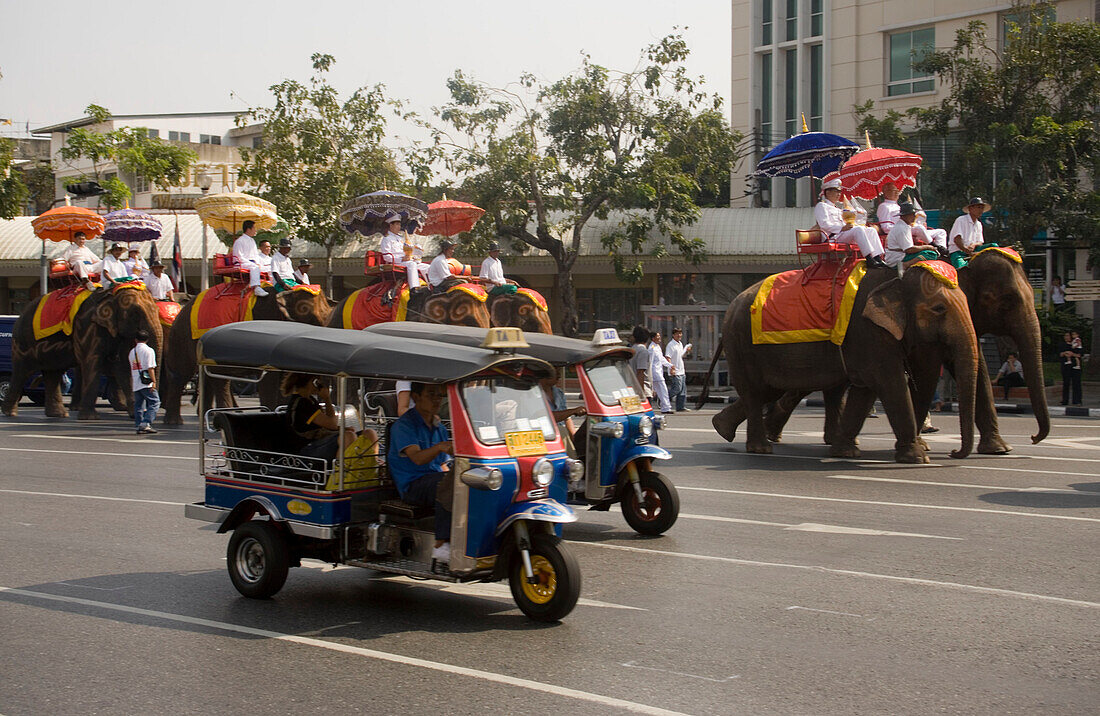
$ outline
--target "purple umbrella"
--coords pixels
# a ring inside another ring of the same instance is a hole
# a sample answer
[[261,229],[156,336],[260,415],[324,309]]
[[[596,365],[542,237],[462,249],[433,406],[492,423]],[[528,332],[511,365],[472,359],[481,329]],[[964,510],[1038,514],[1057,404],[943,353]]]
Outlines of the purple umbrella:
[[153,216],[136,210],[127,208],[109,213],[105,216],[106,228],[102,237],[108,243],[115,241],[123,243],[154,241],[160,238],[162,233],[162,226],[160,221]]

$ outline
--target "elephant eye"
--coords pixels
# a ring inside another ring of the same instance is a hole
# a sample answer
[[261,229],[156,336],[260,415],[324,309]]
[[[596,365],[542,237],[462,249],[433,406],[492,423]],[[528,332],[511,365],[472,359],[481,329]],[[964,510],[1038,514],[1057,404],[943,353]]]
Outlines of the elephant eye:
[[938,315],[945,315],[948,309],[945,304],[940,303],[930,306],[930,310],[934,313]]

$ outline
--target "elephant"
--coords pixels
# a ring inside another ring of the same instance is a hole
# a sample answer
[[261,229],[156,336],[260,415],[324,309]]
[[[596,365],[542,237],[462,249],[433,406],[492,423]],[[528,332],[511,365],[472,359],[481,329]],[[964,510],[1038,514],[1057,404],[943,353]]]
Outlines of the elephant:
[[[198,300],[183,307],[168,333],[160,391],[164,407],[163,423],[168,426],[182,425],[181,404],[183,389],[197,372],[197,340],[191,336],[191,314]],[[294,290],[277,293],[270,291],[267,296],[256,298],[252,311],[252,320],[271,320],[292,321],[319,326],[327,325],[333,309],[328,299],[322,294],[304,290]],[[204,397],[203,411],[211,408],[211,399],[216,398],[219,407],[228,407],[235,404],[227,381],[210,380],[211,389]],[[268,388],[267,393],[275,389]]]
[[120,389],[115,400],[125,402],[115,406],[133,412],[132,392],[121,388],[130,386],[131,379],[127,357],[138,331],[145,330],[150,337],[149,343],[160,362],[164,339],[155,301],[143,286],[124,285],[110,289],[96,289],[82,302],[73,317],[71,336],[60,331],[36,340],[33,323],[36,310],[45,297],[39,297],[23,311],[13,327],[11,389],[1,409],[5,415],[15,416],[26,379],[36,371],[42,371],[45,383],[46,416],[51,417],[68,417],[68,412],[62,402],[60,383],[62,374],[71,367],[77,366],[83,391],[74,390],[70,408],[79,408],[78,420],[99,419],[95,406],[101,374],[113,377]]
[[525,331],[549,334],[553,332],[548,312],[543,308],[530,296],[522,293],[490,293],[487,303],[492,327],[517,327]]
[[[856,437],[876,396],[881,398],[895,437],[895,459],[899,462],[927,462],[926,449],[919,436],[906,370],[906,357],[915,351],[938,350],[954,363],[960,394],[961,446],[950,454],[957,459],[968,456],[973,448],[973,425],[978,363],[977,342],[964,293],[923,270],[911,270],[900,279],[891,271],[870,269],[855,294],[850,321],[843,343],[838,347],[828,341],[775,344],[752,344],[750,311],[761,282],[741,293],[731,304],[723,320],[722,345],[739,401],[714,416],[711,423],[725,439],[732,440],[741,417],[748,421],[747,451],[757,453],[772,453],[764,421],[763,406],[788,394],[825,390],[828,406],[826,432],[833,457],[857,457]],[[840,400],[847,385],[847,399]]]
[[[484,301],[464,291],[432,292],[426,289],[412,291],[406,309],[405,320],[486,328],[490,327],[490,317]],[[355,301],[358,290],[338,302],[325,326],[361,329],[367,325],[345,325],[344,310],[349,301]],[[459,278],[448,278],[440,285],[446,289],[467,283]]]

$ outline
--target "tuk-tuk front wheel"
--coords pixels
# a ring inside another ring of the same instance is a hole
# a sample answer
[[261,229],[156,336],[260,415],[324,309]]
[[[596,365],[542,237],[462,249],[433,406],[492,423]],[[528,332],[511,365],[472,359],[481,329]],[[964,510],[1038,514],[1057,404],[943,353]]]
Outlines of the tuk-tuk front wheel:
[[581,586],[580,568],[574,556],[567,549],[561,539],[552,534],[540,533],[531,536],[530,559],[536,581],[533,585],[528,581],[521,555],[515,555],[509,568],[509,581],[512,594],[519,608],[530,618],[537,621],[552,622],[559,620],[571,612],[578,600]]
[[662,474],[654,472],[643,472],[639,475],[642,497],[641,503],[632,484],[626,484],[623,489],[621,507],[624,517],[632,529],[640,534],[649,535],[659,535],[668,530],[675,522],[679,513],[679,496],[674,486],[669,479]]
[[241,525],[233,531],[227,549],[227,565],[230,577],[236,589],[244,596],[256,599],[266,599],[277,593],[283,586],[288,575],[290,556],[289,546],[279,529],[270,521],[252,520]]

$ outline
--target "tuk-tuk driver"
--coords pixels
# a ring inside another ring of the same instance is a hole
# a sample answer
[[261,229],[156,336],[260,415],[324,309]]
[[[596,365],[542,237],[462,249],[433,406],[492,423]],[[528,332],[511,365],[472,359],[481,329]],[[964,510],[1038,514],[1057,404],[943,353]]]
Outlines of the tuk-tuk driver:
[[[450,552],[451,513],[449,504],[439,498],[440,484],[449,475],[452,444],[445,426],[437,415],[447,391],[445,385],[417,383],[411,385],[411,396],[416,405],[404,413],[392,426],[389,441],[387,460],[389,472],[403,501],[414,506],[433,506],[435,510],[435,543],[431,557],[434,562],[449,564]],[[450,494],[450,483],[444,485],[443,494]]]

